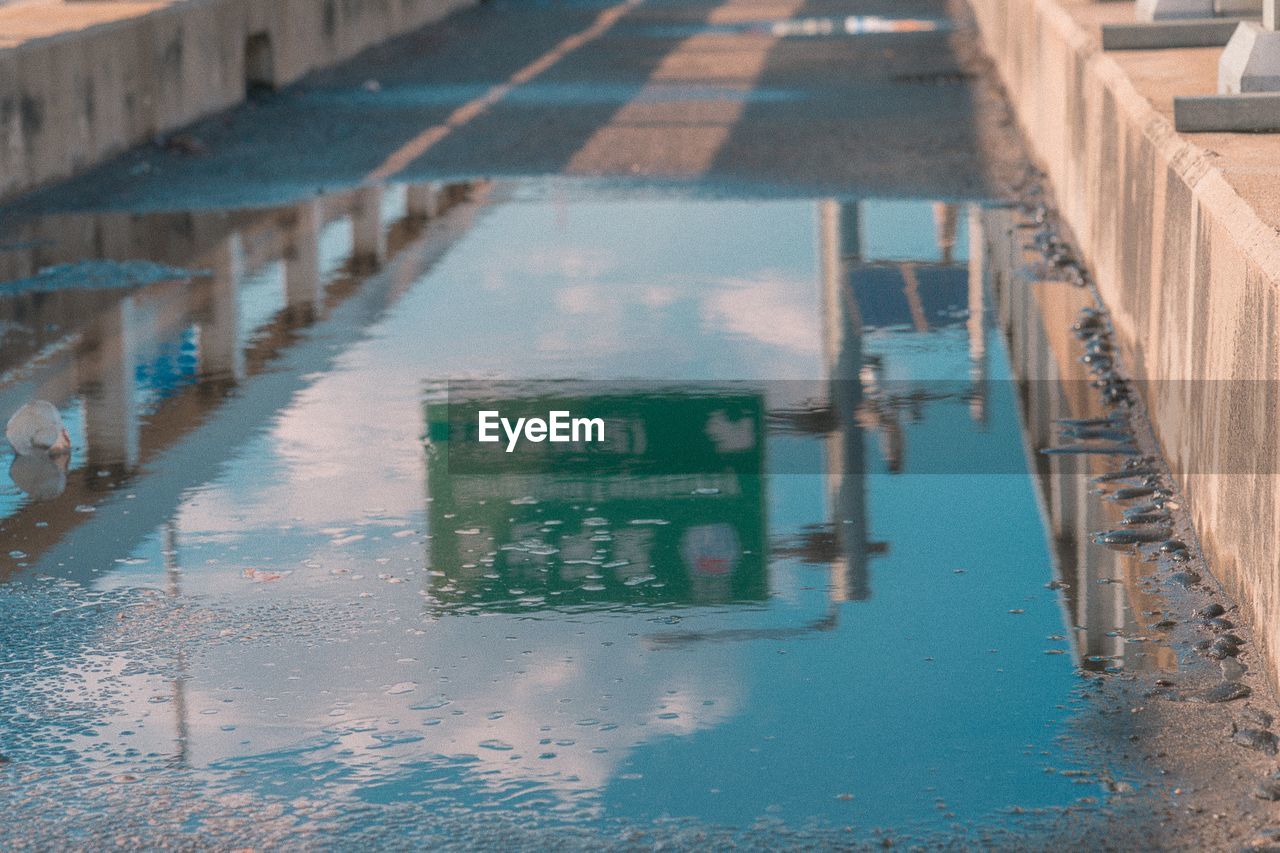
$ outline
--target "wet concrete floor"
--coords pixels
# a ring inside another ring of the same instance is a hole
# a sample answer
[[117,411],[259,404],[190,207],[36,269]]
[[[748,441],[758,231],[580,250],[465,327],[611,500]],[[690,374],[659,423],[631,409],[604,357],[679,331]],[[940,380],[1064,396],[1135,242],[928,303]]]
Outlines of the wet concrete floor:
[[[1105,317],[1048,235],[1034,181],[961,9],[936,3],[489,4],[0,211],[0,412],[38,396],[57,404],[74,442],[67,460],[14,459],[0,486],[0,747],[6,846],[700,846],[1043,845],[1239,847],[1269,825],[1272,804],[1249,793],[1268,768],[1269,691],[1249,670],[1248,631],[1188,618],[1218,597],[1141,428],[1139,404],[1099,393]],[[515,407],[531,400],[597,408],[628,428],[625,454],[591,462],[545,454],[472,469],[450,444],[450,420],[468,395]],[[1124,528],[1116,488],[1142,489],[1167,536],[1115,550],[1093,536]],[[1081,420],[1117,419],[1105,454]],[[1220,664],[1201,654],[1231,631],[1244,635]],[[1091,484],[1127,464],[1152,473]],[[1042,455],[1084,439],[1096,452]]]

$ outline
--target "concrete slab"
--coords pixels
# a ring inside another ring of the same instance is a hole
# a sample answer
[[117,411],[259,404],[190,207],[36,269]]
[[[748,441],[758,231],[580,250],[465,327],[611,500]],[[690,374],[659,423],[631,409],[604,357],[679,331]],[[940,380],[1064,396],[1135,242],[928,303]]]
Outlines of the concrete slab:
[[1260,22],[1246,22],[1237,28],[1226,46],[1219,64],[1218,91],[1222,96],[1252,92],[1280,92],[1280,33],[1264,28]]
[[1261,17],[1263,10],[1263,0],[1215,0],[1215,13],[1220,16],[1227,17]]
[[1231,95],[1218,95],[1178,98],[1174,102],[1175,126],[1178,131],[1186,133],[1215,132],[1280,132],[1280,93],[1247,93]]
[[1138,0],[1136,8],[1136,19],[1141,22],[1147,22],[1171,19],[1213,18],[1216,14],[1214,0]]
[[1163,49],[1181,47],[1221,47],[1228,43],[1242,19],[1237,18],[1170,20],[1146,23],[1111,24],[1103,25],[1101,32],[1103,50],[1132,50]]

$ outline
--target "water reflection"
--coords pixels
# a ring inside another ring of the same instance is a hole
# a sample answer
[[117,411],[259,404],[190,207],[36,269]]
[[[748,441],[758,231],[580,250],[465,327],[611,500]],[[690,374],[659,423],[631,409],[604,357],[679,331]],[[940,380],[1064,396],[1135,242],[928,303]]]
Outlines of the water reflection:
[[[49,465],[16,464],[12,479],[31,499],[50,502],[36,508],[12,494],[0,497],[4,534],[23,541],[32,565],[49,551],[64,554],[58,574],[83,579],[102,564],[73,566],[58,542],[79,526],[94,526],[92,514],[142,468],[164,474],[144,481],[153,497],[130,505],[129,513],[148,518],[124,523],[139,539],[172,508],[182,489],[197,485],[305,384],[304,370],[324,370],[341,344],[358,339],[363,331],[466,226],[446,215],[471,193],[483,193],[483,187],[425,185],[399,188],[385,196],[368,190],[329,196],[288,208],[230,213],[221,211],[139,215],[123,213],[58,216],[26,222],[3,242],[28,248],[0,253],[0,278],[34,280],[36,271],[82,258],[127,259],[140,257],[204,271],[187,283],[166,281],[138,288],[43,291],[30,287],[0,298],[4,383],[0,387],[0,409],[10,412],[32,397],[53,401],[74,435],[74,452],[56,473]],[[106,553],[131,545],[112,524],[92,546]],[[400,260],[374,283],[368,280],[387,260],[390,251]],[[270,381],[252,381],[286,371],[294,375]],[[444,218],[426,234],[426,223],[432,216]]]
[[51,456],[46,454],[32,455],[24,455],[14,454],[13,461],[9,469],[9,475],[15,485],[33,501],[49,501],[61,496],[66,489],[68,458],[66,454]]
[[[0,299],[0,411],[37,395],[58,404],[75,445],[65,471],[15,471],[0,501],[7,598],[29,623],[50,624],[92,595],[157,593],[101,612],[39,671],[0,689],[11,706],[69,689],[95,734],[68,734],[62,749],[116,773],[172,772],[216,791],[334,804],[357,821],[378,819],[356,805],[515,813],[532,822],[649,822],[667,815],[741,826],[765,816],[799,824],[943,826],[1018,806],[1065,805],[1081,793],[1074,779],[1053,771],[1077,760],[1057,739],[1076,704],[1074,666],[1058,640],[1063,619],[1051,572],[1080,574],[1067,599],[1079,660],[1130,655],[1114,628],[1126,587],[1091,583],[1109,571],[1083,543],[1094,511],[1082,490],[1052,497],[1053,550],[1046,547],[1035,490],[1068,489],[1078,458],[1038,459],[1030,477],[1008,353],[992,326],[991,295],[1008,325],[1031,328],[1034,316],[996,247],[997,211],[925,201],[777,202],[600,197],[558,184],[370,187],[278,209],[150,215],[106,214],[33,221],[5,239],[2,278],[28,278],[41,267],[86,256],[155,261],[208,273],[133,289],[25,292]],[[578,382],[558,400],[577,410],[605,406],[626,424],[631,455],[613,463],[544,454],[507,471],[465,471],[443,449],[441,383],[478,379],[502,405],[546,404],[547,379]],[[16,763],[48,764],[52,714],[9,731]],[[1027,398],[1027,442],[1034,446],[1072,401]],[[1013,335],[1018,370],[1058,343],[1024,329]],[[45,598],[23,599],[44,575],[70,581]],[[962,457],[996,473],[953,473]],[[663,442],[680,464],[663,471]],[[640,390],[599,392],[625,380]]]
[[[1043,505],[1055,563],[1054,579],[1061,583],[1065,615],[1078,665],[1086,671],[1173,671],[1177,666],[1176,652],[1147,627],[1164,619],[1163,599],[1143,580],[1151,572],[1128,550],[1112,550],[1092,543],[1092,531],[1114,529],[1122,513],[1116,504],[1102,500],[1092,479],[1118,467],[1114,457],[1091,455],[1044,455],[1033,452],[1028,456]],[[1024,232],[1015,213],[1007,209],[984,212],[989,252],[996,270],[992,284],[1003,326],[1009,333],[1012,360],[1019,380],[1021,411],[1028,446],[1032,451],[1058,444],[1059,422],[1065,419],[1100,418],[1108,416],[1070,327],[1082,308],[1093,305],[1090,292],[1066,282],[1040,279],[1035,273],[1043,260],[1021,243]]]
[[[665,392],[642,383],[597,383],[594,395],[565,394],[561,384],[510,385],[454,386],[449,401],[427,406],[429,445],[427,478],[433,536],[428,562],[442,580],[431,590],[436,601],[489,607],[501,601],[558,606],[609,601],[711,603],[764,600],[767,596],[764,462],[764,395],[710,387]],[[495,454],[472,436],[479,410],[497,410],[510,419],[557,410],[600,421],[602,442],[528,444],[518,453]]]

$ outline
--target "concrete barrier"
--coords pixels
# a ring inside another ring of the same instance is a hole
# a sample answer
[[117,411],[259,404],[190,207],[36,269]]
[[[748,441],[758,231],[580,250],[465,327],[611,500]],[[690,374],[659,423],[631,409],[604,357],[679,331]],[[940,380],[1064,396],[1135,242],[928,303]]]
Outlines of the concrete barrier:
[[1262,658],[1252,658],[1276,684],[1280,668],[1280,399],[1280,160],[1280,137],[1233,134],[1178,135],[1172,125],[1172,96],[1214,92],[1218,51],[1210,48],[1104,54],[1099,47],[1101,24],[1133,19],[1133,3],[1092,3],[1085,0],[971,0],[987,49],[996,63],[1030,143],[1049,176],[1060,207],[1092,269],[1113,316],[1127,362],[1141,384],[1156,431],[1183,489],[1212,570],[1251,620]]
[[473,0],[165,0],[161,2],[64,2],[49,0],[0,9],[0,200],[74,174],[124,150],[242,101],[249,85],[284,86],[311,71],[348,58],[367,47],[434,21]]

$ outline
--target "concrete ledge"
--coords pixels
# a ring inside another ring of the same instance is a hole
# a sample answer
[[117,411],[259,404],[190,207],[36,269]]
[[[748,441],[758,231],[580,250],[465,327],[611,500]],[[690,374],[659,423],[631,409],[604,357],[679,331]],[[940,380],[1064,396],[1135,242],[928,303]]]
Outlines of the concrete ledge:
[[1102,27],[1102,45],[1105,50],[1139,50],[1184,47],[1202,47],[1225,46],[1231,38],[1242,18],[1223,18],[1208,20],[1180,20],[1149,23],[1109,24]]
[[372,45],[429,23],[473,0],[157,0],[150,2],[69,2],[65,0],[36,0],[0,8],[0,200],[53,181],[64,179],[126,149],[242,101],[248,84],[285,85],[314,70],[343,60]]
[[1247,93],[1234,95],[1216,95],[1192,97],[1176,97],[1174,101],[1175,127],[1179,132],[1280,132],[1280,94],[1264,93]]
[[1134,20],[1133,4],[1083,0],[971,0],[987,48],[1003,78],[1022,125],[1055,190],[1059,204],[1092,269],[1113,317],[1126,360],[1138,379],[1157,434],[1185,494],[1211,568],[1254,625],[1262,664],[1275,683],[1280,649],[1280,399],[1280,149],[1280,136],[1221,133],[1179,135],[1173,125],[1174,97],[1216,94],[1218,49],[1203,48],[1105,53],[1101,50],[1101,25]]

